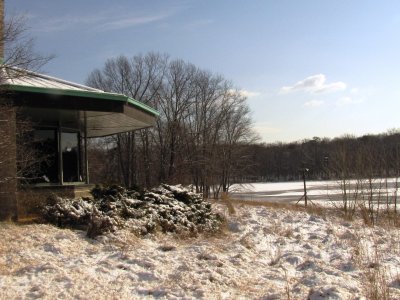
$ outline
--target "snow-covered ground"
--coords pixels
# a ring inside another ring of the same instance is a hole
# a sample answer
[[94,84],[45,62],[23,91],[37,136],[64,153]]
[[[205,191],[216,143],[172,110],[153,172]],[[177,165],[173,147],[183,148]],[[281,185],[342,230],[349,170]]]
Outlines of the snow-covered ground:
[[[273,202],[297,202],[304,194],[304,185],[303,181],[293,181],[289,182],[270,182],[264,183],[262,182],[242,184],[234,184],[230,189],[231,197],[236,199]],[[316,203],[328,205],[341,200],[342,196],[341,181],[330,180],[328,181],[306,181],[307,197]],[[371,181],[375,192],[383,194],[387,192],[390,195],[398,192],[397,186],[400,186],[400,178],[394,178],[382,179],[378,178]],[[360,192],[360,186],[363,185],[363,189],[368,192],[369,184],[368,178],[359,180],[350,180],[346,182],[347,186],[347,193],[351,193],[355,191],[355,187],[358,183],[358,192]],[[387,190],[386,187],[386,179],[387,181]]]
[[[239,185],[233,185],[230,189],[236,192],[277,192],[299,190],[303,190],[303,181],[290,181],[288,182],[268,182],[266,183],[262,182],[250,183]],[[308,189],[314,188],[318,188],[320,190],[326,190],[327,188],[337,186],[337,181],[307,181],[306,184]]]
[[[400,299],[400,233],[397,228],[367,227],[360,221],[344,221],[333,214],[311,215],[303,211],[236,204],[234,215],[229,215],[225,206],[216,206],[228,217],[228,225],[224,232],[215,236],[201,236],[193,238],[185,238],[161,234],[145,238],[136,237],[125,230],[96,240],[87,239],[82,231],[56,228],[50,225],[24,225],[0,224],[0,299],[141,299],[308,299],[363,299],[375,291],[388,292],[391,299]],[[382,295],[372,299],[384,299]]]

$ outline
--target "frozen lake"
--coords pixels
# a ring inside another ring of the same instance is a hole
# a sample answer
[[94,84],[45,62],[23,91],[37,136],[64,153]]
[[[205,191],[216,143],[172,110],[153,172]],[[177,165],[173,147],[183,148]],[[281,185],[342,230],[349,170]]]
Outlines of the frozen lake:
[[[255,183],[251,183],[240,185],[233,185],[230,190],[231,196],[234,199],[259,201],[280,202],[297,202],[304,194],[303,181],[296,181],[294,182]],[[342,198],[342,192],[339,181],[306,181],[308,199],[316,201],[340,201]],[[388,193],[393,195],[396,191],[396,178],[389,178],[387,181],[387,190],[385,179],[373,179],[373,190],[374,194],[386,195]],[[354,193],[357,182],[353,180],[350,183],[350,193]],[[365,192],[369,189],[367,180],[362,180],[364,192]],[[400,183],[397,184],[400,188]]]

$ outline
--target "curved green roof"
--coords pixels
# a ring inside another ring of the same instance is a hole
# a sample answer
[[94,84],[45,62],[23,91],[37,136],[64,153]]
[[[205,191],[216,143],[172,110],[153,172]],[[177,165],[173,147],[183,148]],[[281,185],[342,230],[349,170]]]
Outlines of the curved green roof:
[[5,79],[2,86],[9,90],[18,92],[39,93],[53,95],[78,97],[96,99],[102,100],[119,101],[127,103],[145,112],[155,116],[160,115],[157,111],[149,106],[132,98],[122,94],[106,92],[101,90],[46,75],[41,74],[12,67],[3,66],[1,70]]
[[79,97],[97,99],[104,100],[119,101],[129,103],[135,107],[140,109],[155,116],[159,116],[159,112],[147,105],[134,99],[129,97],[122,94],[111,93],[100,91],[92,91],[72,89],[71,90],[65,89],[45,87],[28,86],[12,84],[5,84],[2,86],[9,90],[19,92],[23,92],[38,93],[54,95]]
[[12,99],[16,100],[17,105],[23,106],[27,114],[35,117],[41,122],[55,122],[54,118],[72,118],[68,112],[73,111],[79,112],[75,117],[85,124],[87,131],[87,137],[94,137],[105,136],[154,126],[156,118],[159,114],[155,109],[130,97],[121,94],[108,92],[49,76],[37,73],[9,67],[2,65],[0,68],[1,87],[6,90],[16,94],[10,94]]

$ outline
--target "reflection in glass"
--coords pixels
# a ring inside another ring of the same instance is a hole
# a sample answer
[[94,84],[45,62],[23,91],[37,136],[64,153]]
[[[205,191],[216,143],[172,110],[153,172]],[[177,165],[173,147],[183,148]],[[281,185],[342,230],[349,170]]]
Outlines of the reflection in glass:
[[40,154],[40,163],[38,172],[37,176],[32,176],[32,182],[35,183],[46,182],[55,183],[59,181],[58,175],[57,146],[57,131],[54,129],[39,129],[34,131],[34,146]]
[[75,182],[79,181],[79,136],[77,132],[61,132],[61,149],[63,165],[63,182]]
[[[80,136],[78,132],[61,132],[56,128],[38,128],[23,137],[28,140],[24,143],[30,148],[35,160],[26,170],[21,171],[20,183],[39,184],[58,184],[76,182],[82,181],[81,174],[82,174],[80,158]],[[26,158],[22,157],[18,159],[21,161]],[[24,155],[21,151],[19,155]]]

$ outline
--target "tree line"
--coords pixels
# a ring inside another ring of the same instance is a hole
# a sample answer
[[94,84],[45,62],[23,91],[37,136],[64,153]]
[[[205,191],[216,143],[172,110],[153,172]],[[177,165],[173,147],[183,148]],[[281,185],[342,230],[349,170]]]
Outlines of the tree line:
[[339,179],[346,178],[350,179],[367,178],[379,178],[398,177],[400,166],[400,131],[392,130],[386,133],[375,135],[366,135],[359,137],[348,135],[332,139],[316,137],[312,139],[289,143],[281,143],[252,145],[252,150],[256,167],[253,174],[253,180],[262,181],[280,181],[301,180],[301,172],[304,167],[308,169],[308,178],[313,180],[330,179]]

